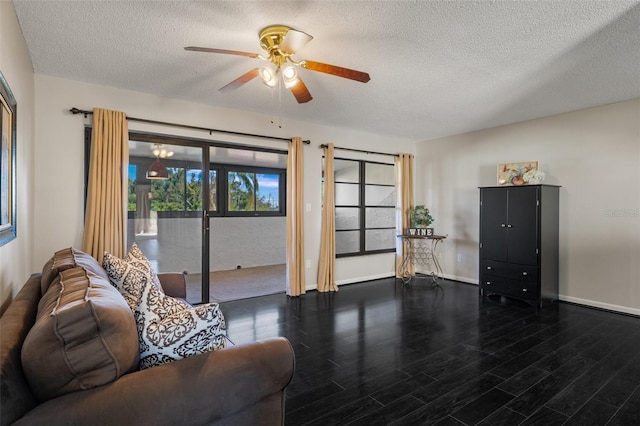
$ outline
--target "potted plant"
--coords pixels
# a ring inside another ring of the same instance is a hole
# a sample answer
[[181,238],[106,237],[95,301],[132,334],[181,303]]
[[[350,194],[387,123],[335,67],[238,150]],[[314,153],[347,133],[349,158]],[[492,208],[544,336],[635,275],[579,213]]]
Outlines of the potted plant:
[[415,205],[410,211],[410,219],[412,227],[426,227],[433,223],[434,219],[430,214],[429,209],[422,205]]

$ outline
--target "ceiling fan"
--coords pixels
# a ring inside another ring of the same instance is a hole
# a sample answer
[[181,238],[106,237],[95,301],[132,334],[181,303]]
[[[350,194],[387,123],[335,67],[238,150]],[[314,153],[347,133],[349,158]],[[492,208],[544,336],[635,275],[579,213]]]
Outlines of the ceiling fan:
[[306,33],[283,25],[273,25],[262,29],[259,35],[261,47],[266,51],[266,55],[240,51],[192,46],[184,47],[188,51],[194,51],[235,55],[269,61],[270,64],[250,70],[218,90],[224,93],[231,92],[259,76],[265,84],[271,87],[276,87],[281,78],[285,87],[289,89],[299,103],[307,103],[313,98],[306,86],[299,76],[297,68],[301,68],[333,75],[364,83],[371,79],[368,73],[309,60],[295,61],[291,56],[307,44],[313,37]]

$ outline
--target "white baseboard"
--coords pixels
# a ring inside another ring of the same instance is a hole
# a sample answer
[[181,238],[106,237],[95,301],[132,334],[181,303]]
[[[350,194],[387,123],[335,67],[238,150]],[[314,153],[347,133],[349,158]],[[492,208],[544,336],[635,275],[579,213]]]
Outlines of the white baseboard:
[[362,282],[374,280],[394,277],[396,275],[392,272],[388,273],[368,276],[345,280],[338,281],[335,283],[339,286],[341,285],[357,283]]
[[[360,277],[352,279],[337,281],[336,284],[338,286],[356,283],[364,282],[378,279],[391,278],[395,276],[393,272],[375,275],[370,276]],[[317,283],[305,286],[305,290],[308,291],[313,290],[317,290]]]
[[591,300],[585,299],[562,295],[559,295],[559,300],[577,304],[582,305],[613,311],[629,314],[637,316],[640,316],[640,309],[605,303]]
[[461,277],[453,275],[445,274],[444,275],[445,279],[447,279],[455,281],[462,282],[470,284],[478,285],[479,283],[477,279],[473,279],[466,277]]

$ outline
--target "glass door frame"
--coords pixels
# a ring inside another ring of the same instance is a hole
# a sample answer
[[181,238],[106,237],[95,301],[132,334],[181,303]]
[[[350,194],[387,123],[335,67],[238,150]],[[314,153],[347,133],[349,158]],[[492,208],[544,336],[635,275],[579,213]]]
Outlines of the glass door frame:
[[201,196],[202,207],[201,216],[201,275],[202,279],[201,286],[201,298],[199,302],[190,302],[196,304],[209,303],[210,295],[210,276],[209,272],[210,262],[210,250],[209,207],[209,195],[210,187],[209,183],[210,163],[209,147],[213,144],[210,142],[191,138],[135,131],[129,131],[129,140],[167,145],[171,145],[184,146],[192,148],[200,148],[201,152],[202,185]]

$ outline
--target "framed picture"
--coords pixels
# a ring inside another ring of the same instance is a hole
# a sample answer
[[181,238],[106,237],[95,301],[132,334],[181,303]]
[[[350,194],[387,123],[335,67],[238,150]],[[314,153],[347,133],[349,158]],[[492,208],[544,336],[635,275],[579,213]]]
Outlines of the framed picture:
[[0,71],[0,246],[4,245],[16,237],[16,121],[17,105],[14,97],[2,73]]
[[538,161],[529,161],[527,162],[522,162],[500,163],[497,168],[497,185],[502,186],[522,185],[526,183],[523,178],[523,174],[531,170],[538,170]]

